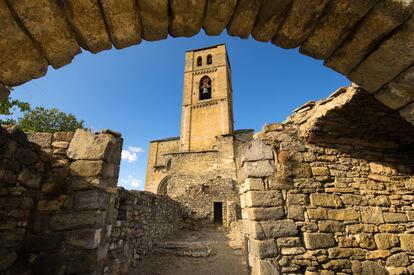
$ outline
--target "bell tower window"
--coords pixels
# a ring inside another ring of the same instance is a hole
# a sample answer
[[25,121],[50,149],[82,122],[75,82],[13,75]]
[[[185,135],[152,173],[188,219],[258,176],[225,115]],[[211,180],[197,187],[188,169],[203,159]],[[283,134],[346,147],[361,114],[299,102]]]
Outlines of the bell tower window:
[[213,60],[212,56],[210,53],[207,57],[207,64],[210,65],[212,64]]
[[197,59],[197,66],[202,66],[202,58],[200,55]]
[[207,76],[205,76],[201,78],[199,85],[199,99],[202,100],[210,99],[212,98],[212,94],[211,79]]

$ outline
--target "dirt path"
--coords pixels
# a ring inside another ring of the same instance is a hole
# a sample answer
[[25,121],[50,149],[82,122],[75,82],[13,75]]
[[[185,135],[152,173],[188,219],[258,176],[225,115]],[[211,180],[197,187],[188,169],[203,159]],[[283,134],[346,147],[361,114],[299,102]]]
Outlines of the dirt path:
[[245,259],[245,257],[240,250],[234,250],[227,245],[226,233],[223,229],[210,226],[191,230],[183,230],[172,235],[154,248],[151,254],[147,256],[139,266],[139,267],[129,273],[129,275],[248,275]]

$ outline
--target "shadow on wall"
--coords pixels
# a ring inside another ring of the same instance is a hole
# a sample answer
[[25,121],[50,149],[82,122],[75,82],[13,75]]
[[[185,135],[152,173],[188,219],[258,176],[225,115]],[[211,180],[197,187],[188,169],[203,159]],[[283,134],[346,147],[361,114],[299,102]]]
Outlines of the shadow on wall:
[[118,133],[107,131],[97,134],[79,130],[75,133],[24,133],[16,127],[0,128],[0,254],[0,274],[17,274],[28,272],[35,274],[70,274],[102,272],[107,252],[111,227],[115,217],[114,204],[122,144],[122,139]]

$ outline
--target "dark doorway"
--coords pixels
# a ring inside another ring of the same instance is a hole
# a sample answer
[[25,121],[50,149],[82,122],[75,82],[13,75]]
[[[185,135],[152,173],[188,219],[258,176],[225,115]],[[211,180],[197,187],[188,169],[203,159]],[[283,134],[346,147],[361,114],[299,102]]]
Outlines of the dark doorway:
[[219,224],[223,224],[223,214],[222,203],[220,202],[214,202],[214,223]]

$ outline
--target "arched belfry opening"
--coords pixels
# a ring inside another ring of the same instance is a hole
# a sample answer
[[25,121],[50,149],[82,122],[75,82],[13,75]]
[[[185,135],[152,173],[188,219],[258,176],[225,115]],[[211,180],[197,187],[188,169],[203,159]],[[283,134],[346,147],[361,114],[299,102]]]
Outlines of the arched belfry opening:
[[206,76],[205,76],[201,78],[199,85],[199,99],[202,100],[211,99],[212,97],[212,88],[211,81],[210,77]]
[[207,65],[211,65],[213,62],[213,58],[211,54],[210,53],[207,57]]
[[197,59],[197,66],[202,66],[202,58],[200,55]]

